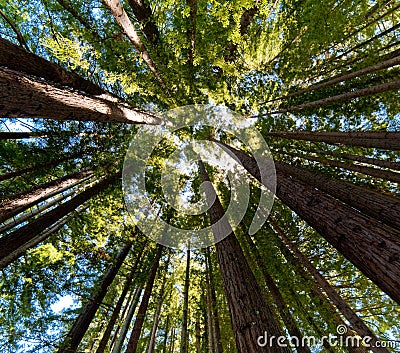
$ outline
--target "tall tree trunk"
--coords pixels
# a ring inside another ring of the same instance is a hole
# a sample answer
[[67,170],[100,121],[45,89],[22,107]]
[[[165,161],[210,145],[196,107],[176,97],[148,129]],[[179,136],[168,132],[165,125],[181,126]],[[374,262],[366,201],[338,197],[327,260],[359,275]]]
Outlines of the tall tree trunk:
[[153,46],[157,46],[160,35],[159,31],[156,25],[153,20],[152,12],[150,7],[145,0],[127,0],[130,6],[134,15],[138,21],[142,26],[142,30],[145,35],[147,39]]
[[[250,249],[254,256],[258,267],[261,269],[265,282],[274,302],[290,336],[298,338],[292,342],[295,346],[298,353],[311,353],[311,351],[307,345],[307,343],[303,340],[303,336],[295,320],[290,312],[288,308],[289,308],[273,278],[269,272],[267,267],[264,262],[258,249],[245,228],[242,223],[242,229],[244,236],[246,240],[249,245]],[[268,257],[271,254],[267,254]]]
[[286,155],[298,157],[312,161],[318,162],[323,164],[356,172],[371,176],[377,178],[379,178],[397,183],[400,183],[400,174],[398,173],[386,170],[364,166],[352,163],[348,163],[319,157],[308,154],[306,155],[288,152],[285,152]]
[[164,276],[159,294],[159,298],[156,310],[154,317],[152,330],[150,336],[149,346],[147,352],[148,353],[153,353],[154,351],[156,342],[158,327],[160,319],[161,311],[164,300],[165,292],[164,294],[165,285],[167,277],[167,275],[165,272]]
[[216,298],[215,285],[213,270],[209,248],[205,248],[206,265],[206,269],[208,277],[208,282],[210,290],[211,314],[212,321],[213,339],[214,346],[213,353],[222,353],[223,351],[219,319],[218,307]]
[[98,287],[82,310],[68,334],[67,337],[59,349],[57,353],[69,353],[76,352],[81,341],[94,317],[108,290],[130,250],[132,246],[132,242],[129,242],[122,247],[115,261],[105,274],[100,282]]
[[112,349],[112,353],[121,353],[124,341],[126,336],[135,311],[137,306],[138,305],[142,290],[141,288],[137,287],[134,293],[133,299],[130,306],[129,307],[128,312],[123,325],[119,334],[116,342]]
[[184,297],[183,301],[182,320],[181,341],[180,348],[180,353],[188,353],[188,316],[189,295],[190,273],[190,244],[186,254],[186,267],[184,287]]
[[367,147],[371,147],[379,149],[392,150],[400,150],[400,133],[396,132],[388,132],[384,133],[378,132],[326,132],[304,131],[285,132],[283,131],[274,131],[266,134],[267,137],[275,137],[298,140],[304,140],[314,142],[324,142],[330,144],[341,145],[341,144],[354,146]]
[[153,264],[149,276],[138,311],[132,332],[128,344],[127,348],[125,353],[136,353],[141,332],[147,310],[149,302],[155,279],[159,265],[160,259],[162,254],[163,246],[157,243],[157,248]]
[[[199,161],[202,182],[208,182],[209,187],[205,188],[207,202],[209,206],[208,212],[210,217],[211,224],[215,224],[218,220],[225,220],[224,229],[230,230],[230,234],[225,238],[217,243],[216,246],[220,268],[228,303],[238,353],[253,353],[260,352],[261,348],[259,342],[260,336],[262,339],[265,335],[278,337],[283,335],[279,323],[275,321],[273,314],[264,297],[255,277],[248,264],[241,248],[226,218],[222,218],[224,215],[224,210],[217,196],[208,176],[203,163]],[[272,347],[267,345],[264,351],[277,353],[282,352],[290,352],[289,348],[276,345]],[[219,239],[222,235],[217,233],[219,228],[213,227],[214,238]],[[212,205],[210,200],[215,200]]]
[[121,173],[117,173],[82,192],[70,200],[46,213],[42,216],[34,220],[28,224],[1,238],[0,239],[0,261],[6,257],[10,253],[32,240],[38,234],[78,207],[91,198],[96,195],[118,179]]
[[331,79],[327,81],[316,84],[304,89],[301,89],[297,91],[277,98],[266,102],[265,103],[293,97],[319,89],[331,86],[344,81],[350,80],[357,77],[375,72],[383,69],[392,67],[400,64],[400,56],[395,56],[395,57],[365,68],[351,72],[349,72]]
[[91,82],[83,78],[77,74],[66,70],[60,66],[32,53],[31,53],[16,45],[0,37],[0,66],[31,75],[56,83],[66,86],[94,95],[101,95],[107,93],[103,89]]
[[96,96],[81,93],[81,92],[55,86],[16,71],[0,68],[0,115],[10,117],[18,117],[41,118],[60,120],[74,120],[107,122],[160,124],[162,120],[151,114],[134,109],[124,104],[119,103]]
[[169,331],[170,319],[170,314],[168,314],[166,320],[165,326],[164,328],[164,332],[162,348],[162,353],[166,353],[167,345],[168,335]]
[[396,90],[400,88],[400,79],[390,82],[384,83],[350,92],[329,97],[318,100],[305,103],[298,105],[269,112],[255,116],[253,117],[262,117],[271,115],[276,114],[281,114],[289,112],[298,111],[304,109],[318,107],[328,104],[340,102],[356,98],[372,95],[378,94],[393,90]]
[[[351,207],[320,191],[292,176],[281,172],[277,169],[277,187],[276,194],[282,201],[302,218],[361,271],[394,300],[400,304],[400,239],[398,231],[356,211]],[[221,144],[226,150],[231,152],[237,157],[248,172],[261,182],[260,171],[254,158],[225,144]]]
[[[350,323],[352,328],[362,337],[368,336],[371,337],[371,344],[374,345],[378,340],[376,336],[369,328],[362,319],[358,317],[356,313],[350,307],[341,297],[339,294],[320,273],[308,259],[291,241],[279,226],[277,222],[272,217],[268,220],[281,243],[287,248],[290,254],[294,256],[297,261],[296,262],[308,270],[315,280],[318,286],[326,293],[328,297]],[[388,350],[382,347],[377,347],[372,349],[374,353],[388,353]]]
[[206,269],[206,281],[207,285],[206,292],[206,297],[207,319],[207,331],[208,345],[208,349],[209,353],[214,353],[215,347],[215,342],[213,326],[214,325],[213,316],[212,302],[211,295],[211,289],[209,277],[209,271],[207,267]]
[[124,286],[117,303],[108,322],[105,332],[103,334],[102,338],[96,351],[96,353],[104,353],[105,350],[113,329],[116,321],[119,315],[127,294],[131,286],[133,279],[137,272],[138,266],[146,244],[146,241],[139,250],[134,264],[131,271],[127,277]]
[[291,175],[304,182],[309,184],[349,205],[354,208],[394,228],[400,229],[400,220],[399,216],[400,210],[400,200],[396,197],[385,194],[348,182],[329,177],[325,175],[311,171],[305,168],[295,166],[279,161],[275,161],[275,166],[276,170],[287,175]]
[[84,154],[80,152],[69,155],[68,155],[61,158],[51,160],[44,163],[39,164],[21,169],[16,171],[11,172],[0,175],[0,181],[8,180],[25,174],[38,171],[42,169],[47,169],[58,165],[64,162],[72,160],[77,158],[81,158]]
[[89,178],[94,173],[90,170],[77,172],[62,177],[50,182],[44,183],[27,191],[15,195],[11,198],[1,204],[0,209],[0,223],[42,202],[81,183]]
[[117,22],[122,28],[136,49],[141,55],[144,61],[149,68],[153,73],[162,88],[167,92],[169,92],[167,86],[162,78],[155,65],[146,48],[142,42],[140,38],[128,16],[119,0],[104,0],[104,2],[108,7],[110,9],[111,13]]
[[344,159],[348,160],[355,161],[362,163],[374,165],[379,167],[391,169],[400,171],[400,164],[399,162],[395,162],[388,160],[384,160],[376,158],[368,157],[357,155],[353,155],[345,153],[340,153],[332,151],[328,151],[324,150],[325,151],[310,151],[320,154],[324,155],[324,154]]

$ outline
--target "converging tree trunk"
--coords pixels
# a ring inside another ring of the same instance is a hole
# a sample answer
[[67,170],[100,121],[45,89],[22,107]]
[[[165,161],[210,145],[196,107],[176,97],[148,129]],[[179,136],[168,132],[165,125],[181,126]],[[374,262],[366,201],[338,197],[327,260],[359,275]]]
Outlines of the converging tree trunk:
[[58,351],[58,353],[71,353],[76,352],[81,341],[94,317],[107,292],[109,287],[113,281],[132,246],[131,241],[122,247],[115,261],[102,278],[95,293],[91,297],[82,310]]
[[188,331],[187,333],[188,325],[188,315],[189,295],[190,273],[190,244],[186,254],[186,267],[184,287],[184,295],[182,315],[182,325],[181,336],[180,353],[188,353]]
[[132,331],[131,336],[128,343],[127,348],[125,353],[136,353],[140,336],[144,321],[147,310],[155,279],[159,265],[160,259],[162,254],[163,246],[159,244],[157,246],[156,252],[153,263],[147,282],[143,295]]
[[[235,335],[236,345],[238,353],[256,353],[262,350],[260,342],[263,344],[264,335],[278,337],[283,335],[281,328],[274,318],[273,314],[264,297],[255,277],[248,264],[241,248],[226,218],[224,218],[226,223],[223,226],[224,231],[230,229],[230,234],[224,239],[216,243],[219,264],[231,317],[232,327]],[[214,204],[209,204],[208,212],[210,217],[211,224],[215,224],[219,220],[223,219],[224,211],[217,195],[212,187],[203,163],[199,161],[202,183],[208,182],[209,187],[205,187],[207,203],[210,203],[215,200]],[[268,341],[263,349],[267,352],[276,353],[283,352],[288,353],[291,351],[286,347],[280,347],[275,343],[270,346]],[[215,239],[220,239],[222,234],[217,234],[219,228],[213,227],[213,231]]]

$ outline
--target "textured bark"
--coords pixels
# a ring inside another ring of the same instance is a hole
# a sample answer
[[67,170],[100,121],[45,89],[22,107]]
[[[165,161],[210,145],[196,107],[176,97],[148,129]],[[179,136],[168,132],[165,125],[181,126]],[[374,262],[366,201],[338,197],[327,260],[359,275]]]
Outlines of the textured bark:
[[42,202],[82,182],[92,175],[92,171],[90,170],[80,172],[76,172],[57,179],[53,181],[41,184],[26,191],[17,194],[5,201],[0,206],[0,223]]
[[[277,170],[277,187],[276,194],[278,198],[295,212],[320,234],[362,272],[395,301],[400,303],[400,235],[398,231],[356,211],[351,207],[320,191],[292,176]],[[247,154],[226,145],[221,144],[238,158],[248,172],[261,182],[260,172],[255,160]]]
[[132,284],[134,278],[137,272],[138,267],[145,245],[144,243],[139,251],[132,269],[126,279],[123,289],[111,315],[104,333],[97,349],[95,353],[104,353],[105,350],[115,324],[117,320],[126,297],[129,291]]
[[10,69],[40,78],[42,78],[48,81],[66,86],[94,95],[100,95],[108,93],[98,86],[75,73],[68,71],[60,66],[32,53],[31,53],[16,45],[0,37],[0,66],[6,67]]
[[188,353],[188,331],[187,333],[188,325],[188,314],[189,296],[190,274],[190,247],[186,253],[186,267],[184,287],[184,295],[182,315],[182,324],[180,346],[180,353]]
[[[332,302],[350,323],[353,330],[355,330],[361,337],[370,336],[371,338],[371,344],[374,345],[378,339],[374,333],[369,328],[362,319],[357,316],[357,315],[341,297],[337,291],[333,288],[325,278],[301,252],[291,241],[278,225],[274,219],[270,218],[269,222],[279,239],[282,243],[296,259],[298,264],[299,264],[308,270],[315,280],[317,284],[327,295]],[[374,353],[388,353],[388,350],[382,347],[377,347],[372,349]]]
[[[239,353],[254,353],[262,351],[274,353],[285,352],[290,352],[289,348],[276,346],[271,347],[267,346],[262,348],[258,344],[258,338],[267,332],[269,337],[273,335],[277,337],[283,335],[278,322],[275,321],[273,314],[264,297],[255,277],[248,264],[241,248],[226,218],[224,218],[226,222],[223,227],[227,230],[230,229],[230,234],[222,240],[216,243],[219,264],[230,313],[233,331],[235,336],[237,351]],[[224,211],[214,189],[206,187],[206,198],[208,203],[215,199],[215,202],[209,206],[208,212],[210,216],[211,225],[215,223],[223,217]],[[202,182],[211,182],[202,162],[199,160]],[[219,240],[222,234],[217,234],[219,228],[213,227],[214,238]]]
[[0,68],[0,115],[8,117],[17,117],[42,118],[60,120],[72,120],[108,122],[160,124],[161,120],[152,114],[133,109],[126,105],[96,96],[86,94],[76,91],[55,86],[18,72],[7,69]]
[[140,336],[148,306],[155,279],[159,265],[160,259],[162,254],[163,246],[158,244],[153,264],[146,285],[140,305],[138,311],[132,332],[128,343],[127,348],[125,353],[136,353]]
[[131,304],[129,307],[128,312],[123,325],[119,334],[116,342],[112,349],[112,353],[119,353],[122,351],[122,347],[126,336],[135,311],[139,301],[142,290],[141,288],[136,288]]
[[213,353],[222,353],[223,351],[221,335],[220,328],[218,308],[216,297],[214,276],[213,274],[213,270],[210,253],[208,247],[205,251],[206,263],[206,269],[208,277],[208,281],[207,281],[209,288],[210,304],[212,324],[211,326],[212,330],[213,338],[213,343],[214,347],[213,349]]
[[134,15],[138,21],[142,26],[142,30],[148,40],[152,45],[156,46],[158,43],[160,35],[157,27],[153,20],[152,12],[150,7],[145,0],[127,0],[130,6]]
[[340,102],[356,98],[383,93],[388,91],[400,89],[400,79],[397,80],[365,88],[359,90],[333,96],[314,101],[309,102],[298,105],[269,112],[255,116],[253,117],[260,117],[267,116],[275,114],[281,114],[289,112],[297,111],[309,108],[319,107],[328,104]]
[[106,188],[120,177],[120,172],[100,182],[79,194],[70,200],[53,209],[42,216],[23,226],[9,234],[0,238],[0,260],[26,243],[30,241],[41,232],[55,223],[60,219]]
[[400,150],[400,132],[329,132],[307,131],[295,131],[291,132],[279,131],[274,131],[266,134],[266,136],[297,140],[304,140],[314,142],[324,142],[329,144],[368,147],[387,150]]
[[392,227],[400,229],[400,200],[398,197],[389,195],[344,181],[332,178],[325,175],[310,171],[305,168],[297,167],[283,162],[275,161],[275,167],[279,172],[294,176],[298,179],[331,195],[354,208]]
[[259,251],[251,238],[246,230],[247,229],[243,229],[243,233],[248,244],[255,258],[257,265],[261,270],[266,284],[268,289],[281,317],[290,336],[298,338],[298,342],[293,341],[296,347],[296,351],[299,353],[311,353],[311,351],[304,340],[303,341],[303,336],[295,320],[289,310],[289,308],[273,278],[269,272],[267,267],[264,262]]
[[61,158],[51,160],[47,162],[28,167],[15,171],[7,173],[0,175],[0,181],[8,180],[31,172],[35,172],[40,170],[43,169],[47,169],[58,165],[66,161],[69,161],[83,156],[83,153],[73,153],[75,154],[65,156]]
[[118,24],[120,25],[136,49],[141,55],[144,61],[153,73],[162,88],[167,92],[169,91],[166,85],[156,67],[146,48],[142,42],[140,38],[128,16],[119,0],[104,0],[104,3],[107,5]]
[[59,348],[58,353],[69,353],[76,352],[81,341],[85,334],[108,290],[130,250],[132,246],[131,241],[123,246],[113,264],[110,267],[101,280],[95,293],[91,297],[83,309],[74,323],[61,347]]
[[298,157],[312,161],[318,162],[327,165],[360,173],[374,177],[379,178],[397,183],[400,183],[400,174],[395,172],[390,171],[371,167],[361,165],[352,163],[348,163],[335,160],[328,159],[315,156],[311,156],[310,154],[305,155],[301,155],[296,153],[287,152],[284,154],[288,155]]

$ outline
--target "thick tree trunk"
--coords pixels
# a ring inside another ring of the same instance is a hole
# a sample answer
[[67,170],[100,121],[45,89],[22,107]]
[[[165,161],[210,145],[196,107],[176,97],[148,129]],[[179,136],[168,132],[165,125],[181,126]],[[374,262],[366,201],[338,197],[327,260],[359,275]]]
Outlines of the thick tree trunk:
[[57,83],[66,86],[94,95],[100,95],[108,93],[98,86],[75,73],[66,70],[60,66],[34,54],[29,52],[22,48],[0,37],[0,66],[31,75],[44,79],[50,82]]
[[275,160],[275,166],[276,170],[287,175],[291,175],[304,182],[323,191],[367,215],[372,217],[394,228],[400,229],[400,199],[396,197],[385,194],[341,180],[335,179],[319,173],[313,172],[305,168],[295,166]]
[[[291,351],[286,347],[280,347],[275,343],[272,347],[267,344],[263,349],[259,343],[259,339],[265,337],[265,335],[278,337],[283,335],[281,328],[274,318],[273,314],[264,297],[255,277],[248,264],[241,248],[226,218],[223,227],[226,230],[230,229],[230,234],[221,241],[216,244],[219,264],[229,308],[238,353],[257,353],[261,351],[272,352],[276,353],[283,352],[288,353]],[[215,223],[223,217],[224,211],[216,193],[211,184],[203,163],[199,160],[202,181],[210,183],[206,189],[206,198],[209,205],[208,213],[209,212],[211,224]],[[217,240],[221,235],[217,233],[218,229],[213,227],[214,236]],[[216,201],[211,205],[212,199]]]
[[134,15],[138,21],[142,26],[142,30],[148,40],[152,45],[156,46],[158,42],[160,34],[158,29],[156,25],[153,20],[152,12],[150,7],[145,0],[127,0],[130,6]]
[[153,73],[162,88],[168,93],[168,88],[157,69],[146,48],[142,42],[132,23],[119,0],[104,0],[104,3],[107,5],[116,21],[122,28],[136,49],[141,55],[144,61]]
[[311,351],[307,344],[303,339],[303,336],[295,320],[289,310],[289,307],[283,297],[273,278],[269,272],[263,260],[259,251],[253,241],[244,227],[243,228],[243,233],[246,240],[250,247],[251,251],[255,257],[257,265],[261,270],[266,284],[268,289],[277,308],[280,316],[286,327],[290,336],[298,338],[292,342],[296,347],[296,351],[299,353],[311,353]]
[[357,146],[364,147],[369,147],[388,150],[400,150],[400,133],[396,132],[326,132],[304,131],[285,132],[283,131],[275,131],[267,133],[266,137],[276,137],[288,139],[311,141],[312,142],[324,142],[329,144]]
[[328,104],[340,102],[356,98],[372,95],[378,94],[393,90],[396,90],[400,88],[400,79],[397,80],[381,84],[375,86],[369,87],[346,93],[321,99],[316,101],[313,101],[290,107],[269,112],[255,116],[253,117],[262,117],[271,115],[276,114],[281,114],[289,112],[297,111],[309,108],[319,107]]
[[81,183],[92,175],[91,169],[86,171],[73,173],[60,178],[53,181],[42,184],[29,190],[15,195],[11,198],[1,204],[0,209],[0,223],[42,202]]
[[0,115],[10,117],[18,117],[41,118],[60,120],[75,120],[88,121],[111,122],[147,124],[161,124],[161,119],[149,113],[139,111],[129,107],[129,106],[96,96],[93,96],[76,91],[55,86],[16,71],[0,68]]
[[123,325],[121,329],[121,331],[118,336],[118,338],[113,348],[112,349],[112,353],[121,353],[122,351],[123,344],[126,336],[135,311],[140,299],[142,289],[138,287],[135,291],[134,294],[133,299],[130,306],[129,307],[128,312]]
[[20,247],[29,242],[37,235],[66,215],[103,190],[118,179],[121,173],[118,173],[100,182],[76,196],[70,200],[48,212],[42,216],[34,220],[28,224],[1,238],[0,239],[0,261],[10,253],[16,250]]
[[7,173],[0,175],[0,181],[8,180],[25,174],[38,171],[42,169],[46,169],[51,168],[60,164],[64,162],[72,160],[77,158],[81,158],[84,154],[79,152],[80,153],[76,153],[60,158],[51,160],[47,162],[28,167],[15,171]]
[[131,271],[127,277],[125,282],[124,287],[116,304],[109,320],[105,331],[103,334],[102,338],[96,351],[96,353],[104,353],[105,350],[113,329],[117,319],[119,315],[127,294],[131,286],[134,277],[137,273],[138,266],[146,243],[145,242],[139,251],[134,264]]
[[207,247],[205,251],[206,263],[206,269],[208,277],[209,292],[210,300],[211,313],[212,325],[211,325],[213,336],[213,342],[214,346],[213,353],[222,353],[223,351],[221,335],[219,319],[218,307],[216,297],[214,276],[213,273],[213,268],[211,260],[210,251]]
[[[369,328],[362,319],[357,316],[357,315],[350,307],[340,296],[338,292],[333,288],[325,278],[313,265],[303,253],[295,246],[273,218],[270,218],[269,222],[278,238],[282,243],[295,258],[299,264],[308,270],[315,280],[318,286],[326,293],[328,297],[350,323],[353,330],[355,330],[361,337],[370,336],[371,338],[371,344],[374,345],[378,340],[376,336]],[[372,349],[374,353],[388,353],[388,350],[382,347],[377,347]]]
[[59,349],[57,353],[69,353],[76,352],[81,341],[85,334],[108,290],[130,250],[132,246],[131,241],[122,247],[116,259],[114,264],[110,267],[101,280],[96,291],[90,298],[88,303],[84,306],[82,310],[68,334],[67,337]]
[[180,353],[188,353],[188,334],[187,330],[188,322],[188,315],[189,295],[190,273],[190,248],[188,248],[186,254],[186,267],[184,287],[184,298],[183,302],[182,321],[181,340],[180,349]]
[[[320,191],[292,176],[277,170],[277,188],[276,193],[279,198],[319,233],[363,273],[394,300],[400,304],[400,239],[398,231],[356,211],[351,207]],[[245,153],[223,144],[220,144],[238,158],[248,172],[261,182],[260,173],[256,161]]]
[[128,344],[127,348],[125,353],[136,353],[141,332],[147,310],[150,298],[158,268],[163,248],[160,244],[158,244],[153,264],[149,276],[138,311],[132,332]]
[[318,162],[329,166],[334,167],[340,168],[360,173],[374,177],[397,183],[400,183],[400,174],[395,172],[356,164],[352,163],[348,163],[335,160],[328,159],[315,156],[301,154],[295,153],[287,152],[284,154],[291,156],[298,157],[312,161]]

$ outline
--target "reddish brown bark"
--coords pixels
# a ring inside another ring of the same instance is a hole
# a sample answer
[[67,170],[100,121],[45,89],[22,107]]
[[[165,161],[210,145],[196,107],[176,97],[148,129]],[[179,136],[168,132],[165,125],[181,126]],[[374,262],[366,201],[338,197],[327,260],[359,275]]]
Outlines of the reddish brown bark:
[[160,124],[161,120],[152,114],[133,109],[126,105],[96,96],[93,96],[69,89],[61,88],[18,72],[7,69],[0,68],[0,115],[8,117],[19,117],[42,118],[60,120],[73,120],[109,122]]
[[[230,234],[222,240],[216,243],[217,254],[228,304],[238,353],[254,353],[262,351],[276,353],[283,352],[287,353],[291,351],[286,347],[280,347],[277,345],[270,346],[267,344],[263,349],[258,343],[258,339],[267,333],[269,337],[273,335],[276,337],[282,335],[282,331],[263,295],[255,277],[249,266],[241,248],[226,218],[223,227],[226,231],[230,229]],[[208,203],[215,199],[215,202],[209,206],[208,212],[210,216],[211,224],[214,224],[223,217],[224,211],[219,199],[214,190],[210,188],[205,189]],[[202,181],[211,183],[202,161],[199,162]],[[213,227],[214,239],[221,239],[221,235],[218,231],[219,228]]]

